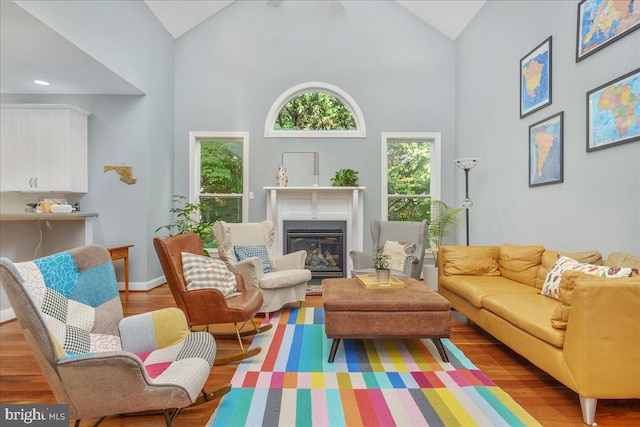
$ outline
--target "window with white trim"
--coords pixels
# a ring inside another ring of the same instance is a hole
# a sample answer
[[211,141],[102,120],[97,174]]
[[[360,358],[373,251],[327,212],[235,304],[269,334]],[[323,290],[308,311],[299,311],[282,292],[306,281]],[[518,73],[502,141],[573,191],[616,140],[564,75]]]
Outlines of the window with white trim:
[[424,219],[430,220],[431,201],[440,199],[440,133],[383,133],[382,138],[382,180],[382,218],[391,221],[420,221]]
[[[190,173],[189,202],[207,207],[200,212],[201,221],[212,224],[219,220],[235,223],[248,222],[248,133],[238,132],[190,132]],[[204,242],[206,247],[214,247],[213,235],[210,242]]]
[[343,90],[333,85],[322,82],[308,82],[290,88],[277,98],[270,109],[266,118],[264,134],[265,138],[279,137],[314,138],[366,138],[366,128],[364,118],[359,107],[353,98]]

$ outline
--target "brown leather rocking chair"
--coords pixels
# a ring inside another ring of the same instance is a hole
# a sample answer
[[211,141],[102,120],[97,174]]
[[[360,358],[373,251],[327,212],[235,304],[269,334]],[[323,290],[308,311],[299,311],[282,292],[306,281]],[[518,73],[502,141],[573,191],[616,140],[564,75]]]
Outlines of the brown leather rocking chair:
[[[246,289],[241,275],[235,273],[237,284],[237,290],[242,294],[228,299],[224,297],[221,291],[212,288],[208,289],[187,290],[182,264],[182,252],[187,252],[202,255],[204,251],[201,239],[197,234],[189,233],[166,238],[154,238],[154,246],[167,281],[177,305],[185,314],[189,327],[198,326],[207,326],[211,324],[234,324],[235,332],[224,333],[216,332],[211,335],[220,339],[237,337],[242,352],[238,355],[230,356],[226,362],[241,360],[259,353],[261,349],[259,346],[248,351],[244,350],[242,338],[254,335],[271,329],[272,324],[257,326],[254,319],[263,302],[263,297],[259,291]],[[245,326],[250,323],[253,327],[243,330]],[[217,359],[216,364],[222,362]]]

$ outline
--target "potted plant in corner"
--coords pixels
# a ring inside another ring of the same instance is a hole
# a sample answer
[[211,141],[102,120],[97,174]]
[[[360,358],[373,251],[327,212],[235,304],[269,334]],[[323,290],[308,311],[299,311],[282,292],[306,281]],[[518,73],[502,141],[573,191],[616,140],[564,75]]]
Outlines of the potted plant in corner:
[[438,291],[438,250],[442,243],[445,237],[449,235],[458,224],[458,215],[464,208],[454,208],[448,205],[444,202],[440,200],[434,200],[431,204],[431,220],[429,224],[427,237],[431,247],[431,250],[434,255],[434,266],[425,265],[423,271],[425,283],[431,290]]
[[333,178],[331,178],[332,186],[337,187],[341,186],[354,187],[358,186],[358,176],[359,172],[352,169],[341,169],[336,172]]
[[389,283],[390,275],[389,262],[390,256],[384,252],[383,247],[377,247],[374,252],[374,266],[376,273],[376,279],[378,283]]

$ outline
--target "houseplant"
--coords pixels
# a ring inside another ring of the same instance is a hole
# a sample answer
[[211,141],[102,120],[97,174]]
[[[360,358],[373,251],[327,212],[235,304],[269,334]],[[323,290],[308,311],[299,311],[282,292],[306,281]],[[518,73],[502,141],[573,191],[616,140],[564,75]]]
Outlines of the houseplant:
[[450,234],[458,224],[458,215],[464,208],[454,208],[448,205],[443,201],[434,199],[431,203],[431,220],[429,224],[427,238],[434,256],[434,266],[425,266],[423,270],[425,283],[433,290],[437,290],[438,286],[438,272],[437,268],[438,264],[438,250],[446,236]]
[[[173,206],[169,211],[175,214],[175,222],[157,228],[155,232],[165,229],[168,230],[170,236],[181,234],[192,233],[199,235],[204,245],[208,247],[207,243],[212,239],[213,234],[212,225],[208,223],[205,223],[200,220],[200,211],[206,208],[203,204],[195,204],[188,202],[186,197],[179,195],[174,195],[171,201]],[[205,255],[209,254],[205,249]]]
[[377,247],[374,252],[374,266],[376,273],[376,279],[378,283],[389,283],[390,271],[389,266],[389,262],[390,256],[384,252],[383,247]]
[[341,169],[336,172],[333,178],[331,178],[332,184],[333,187],[342,186],[354,186],[352,187],[358,186],[358,176],[359,172],[352,169]]

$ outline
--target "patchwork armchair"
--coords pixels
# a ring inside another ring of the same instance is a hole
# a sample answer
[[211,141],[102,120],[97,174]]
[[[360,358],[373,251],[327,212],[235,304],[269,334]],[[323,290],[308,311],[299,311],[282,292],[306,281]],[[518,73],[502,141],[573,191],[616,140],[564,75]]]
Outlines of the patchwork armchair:
[[[392,252],[392,261],[396,268],[392,265],[391,274],[398,277],[410,277],[416,279],[420,279],[423,265],[427,239],[428,224],[426,220],[420,222],[390,221],[380,221],[375,219],[371,221],[370,226],[374,250],[379,247],[383,247],[386,253]],[[349,254],[353,264],[351,272],[352,277],[362,274],[374,274],[374,258],[372,254],[368,254],[353,250]]]
[[105,248],[93,245],[75,249],[27,262],[15,263],[5,258],[0,259],[0,280],[7,294],[17,318],[58,403],[69,405],[70,417],[76,420],[76,427],[82,418],[99,418],[97,426],[106,416],[159,410],[164,413],[166,424],[170,425],[180,409],[219,397],[230,390],[230,385],[225,385],[210,393],[204,392],[203,387],[209,376],[216,353],[215,339],[206,332],[190,332],[182,310],[174,307],[124,318],[111,257]]
[[267,220],[259,223],[227,223],[223,221],[219,221],[214,224],[214,233],[220,258],[225,262],[230,270],[243,276],[246,289],[258,289],[265,299],[259,311],[268,314],[278,310],[288,303],[305,301],[306,295],[306,286],[311,277],[311,272],[303,268],[306,255],[304,250],[274,258],[271,252],[274,239],[274,226],[271,221]]
[[[178,307],[184,311],[189,327],[216,324],[232,323],[235,328],[235,333],[243,353],[242,358],[257,354],[261,351],[261,347],[255,347],[245,353],[242,337],[254,335],[270,329],[273,325],[267,324],[259,328],[253,320],[263,303],[263,295],[256,289],[246,289],[242,275],[235,274],[236,289],[232,297],[226,297],[220,289],[212,287],[189,289],[184,271],[183,259],[184,253],[199,255],[203,255],[203,247],[201,238],[192,232],[163,239],[154,237],[154,246],[167,281]],[[229,334],[215,333],[215,338],[230,338]],[[200,270],[204,275],[197,276],[203,282],[208,278],[204,271],[205,267]],[[244,326],[249,323],[253,326],[245,331]],[[223,264],[222,268],[227,269]]]

